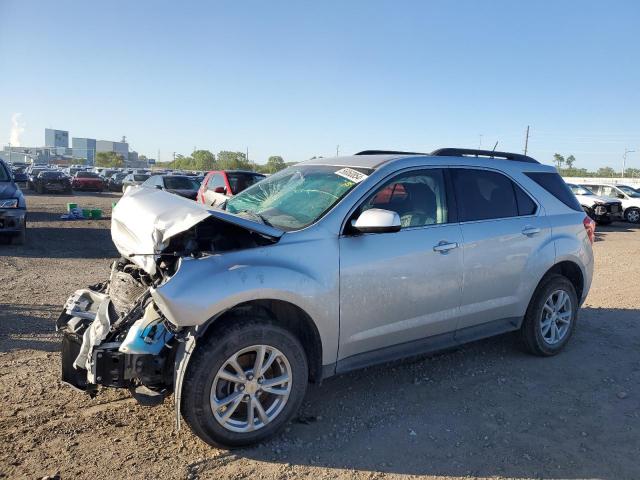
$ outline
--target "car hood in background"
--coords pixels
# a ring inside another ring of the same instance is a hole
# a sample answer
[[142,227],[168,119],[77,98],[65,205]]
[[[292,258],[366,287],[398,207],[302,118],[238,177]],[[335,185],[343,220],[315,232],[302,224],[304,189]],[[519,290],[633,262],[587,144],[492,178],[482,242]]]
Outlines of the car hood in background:
[[130,187],[112,211],[111,237],[120,254],[133,262],[151,275],[155,274],[158,255],[167,247],[171,238],[190,229],[207,218],[213,217],[274,239],[280,238],[283,232],[270,226],[248,220],[220,210],[213,210],[186,198],[161,190],[138,187]]
[[619,199],[614,198],[595,195],[575,195],[579,198],[583,198],[588,199],[594,202],[607,203],[621,203]]

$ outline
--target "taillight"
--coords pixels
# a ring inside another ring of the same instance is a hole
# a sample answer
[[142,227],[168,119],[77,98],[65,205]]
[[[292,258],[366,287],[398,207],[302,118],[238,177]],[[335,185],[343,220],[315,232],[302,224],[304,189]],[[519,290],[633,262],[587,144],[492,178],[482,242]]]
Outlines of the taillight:
[[596,222],[588,216],[585,216],[584,221],[583,219],[583,224],[588,236],[590,243],[593,244],[595,239],[595,236]]

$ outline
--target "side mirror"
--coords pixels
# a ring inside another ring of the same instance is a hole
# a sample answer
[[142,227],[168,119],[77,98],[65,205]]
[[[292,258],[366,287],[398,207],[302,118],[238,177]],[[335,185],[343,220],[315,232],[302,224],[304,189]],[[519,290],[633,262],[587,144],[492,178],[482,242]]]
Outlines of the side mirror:
[[226,187],[218,186],[220,187],[216,187],[214,190],[215,193],[226,194]]
[[626,198],[625,197],[625,195],[621,193],[618,193],[617,196],[617,198],[622,199]]
[[162,186],[160,185],[155,185],[155,188],[161,190],[162,190]]
[[353,228],[362,233],[383,233],[396,232],[401,229],[401,223],[400,218],[397,212],[381,209],[373,208],[363,212],[355,221],[353,224]]

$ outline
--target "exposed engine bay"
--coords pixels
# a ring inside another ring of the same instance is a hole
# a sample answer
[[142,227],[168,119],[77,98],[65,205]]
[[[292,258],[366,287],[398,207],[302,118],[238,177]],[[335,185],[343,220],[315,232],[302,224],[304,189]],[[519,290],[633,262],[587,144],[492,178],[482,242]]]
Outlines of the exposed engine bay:
[[[270,235],[272,228],[247,221],[247,225],[258,225],[258,229],[246,227],[241,217],[204,210],[192,202],[163,192],[144,193],[132,199],[136,194],[124,196],[114,211],[112,222],[112,237],[122,257],[112,263],[109,280],[77,291],[67,301],[57,323],[57,329],[64,333],[62,353],[62,381],[93,396],[98,392],[98,386],[127,388],[140,403],[150,405],[160,403],[165,396],[174,390],[174,374],[180,359],[176,359],[176,352],[192,333],[193,328],[179,328],[171,322],[152,298],[152,292],[170,280],[178,271],[183,257],[196,259],[235,250],[248,249],[275,243],[279,237]],[[138,213],[142,205],[146,213],[133,220],[128,209],[125,213],[120,204],[128,202]],[[163,209],[153,211],[159,203]],[[181,223],[182,231],[174,226]]]
[[162,274],[151,277],[145,271],[124,259],[119,259],[113,263],[109,281],[76,291],[68,300],[57,322],[57,328],[64,333],[62,355],[62,380],[74,387],[92,395],[96,393],[98,385],[130,389],[135,397],[142,395],[160,400],[172,390],[173,376],[173,362],[178,332],[164,317],[151,298],[150,289],[162,281]]

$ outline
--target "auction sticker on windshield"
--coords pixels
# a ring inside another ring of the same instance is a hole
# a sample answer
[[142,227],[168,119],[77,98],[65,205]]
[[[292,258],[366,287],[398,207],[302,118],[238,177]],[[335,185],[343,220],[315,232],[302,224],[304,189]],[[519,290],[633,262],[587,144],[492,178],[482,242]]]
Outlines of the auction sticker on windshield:
[[358,183],[366,179],[368,176],[356,170],[349,168],[342,168],[344,169],[337,170],[334,174],[341,176],[350,180],[354,182],[354,183]]

